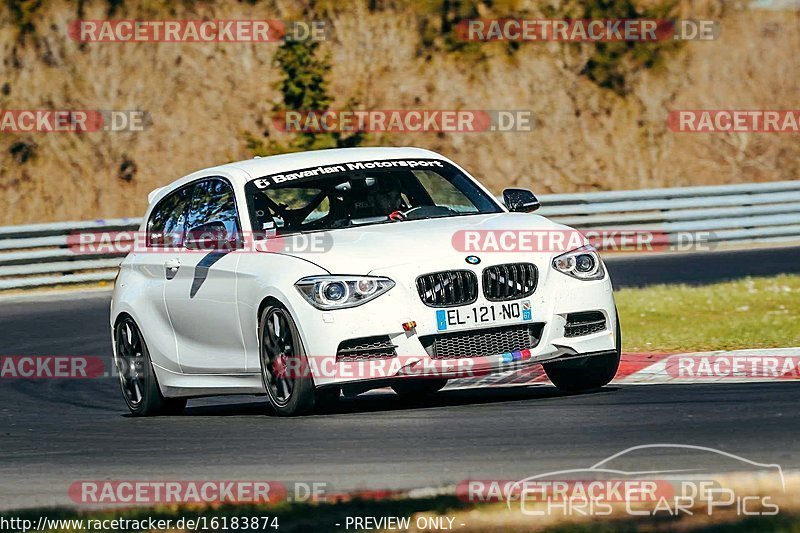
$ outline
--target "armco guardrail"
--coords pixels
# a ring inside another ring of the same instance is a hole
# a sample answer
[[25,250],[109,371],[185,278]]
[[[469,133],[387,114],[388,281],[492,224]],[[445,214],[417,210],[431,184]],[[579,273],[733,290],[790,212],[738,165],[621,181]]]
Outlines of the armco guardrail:
[[[800,241],[800,180],[768,183],[544,195],[540,197],[543,205],[539,213],[565,224],[587,230],[609,228],[616,230],[631,228],[661,233],[671,238],[683,232],[710,232],[707,240],[725,243],[759,243]],[[136,230],[141,222],[138,218],[116,219],[0,227],[0,290],[113,280],[122,257],[118,254],[78,254],[68,249],[68,235],[84,231]]]

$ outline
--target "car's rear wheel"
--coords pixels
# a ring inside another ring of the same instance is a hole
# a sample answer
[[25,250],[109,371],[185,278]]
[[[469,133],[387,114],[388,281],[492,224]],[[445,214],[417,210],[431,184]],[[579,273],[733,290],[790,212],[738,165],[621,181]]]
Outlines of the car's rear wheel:
[[281,416],[295,416],[305,414],[313,410],[315,406],[329,405],[339,398],[339,388],[316,390],[305,352],[295,322],[286,308],[276,302],[266,306],[262,312],[259,325],[260,353],[262,378],[270,403],[277,414]]
[[124,399],[131,413],[136,416],[146,416],[178,414],[185,408],[187,400],[183,398],[165,398],[161,393],[146,344],[141,332],[132,318],[126,316],[117,322],[115,329],[115,364],[119,374],[121,391]]
[[446,385],[448,380],[444,378],[406,378],[395,381],[391,386],[395,393],[403,397],[420,397],[438,392]]
[[566,392],[576,392],[603,387],[613,379],[618,369],[621,355],[621,334],[618,315],[616,325],[616,349],[610,353],[572,360],[551,363],[542,365],[546,374],[556,387]]

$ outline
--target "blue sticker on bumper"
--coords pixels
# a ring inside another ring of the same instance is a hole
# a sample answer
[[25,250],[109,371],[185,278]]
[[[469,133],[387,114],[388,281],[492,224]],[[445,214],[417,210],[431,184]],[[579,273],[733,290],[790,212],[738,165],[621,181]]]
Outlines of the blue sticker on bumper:
[[437,331],[443,331],[447,329],[446,312],[443,310],[436,310]]

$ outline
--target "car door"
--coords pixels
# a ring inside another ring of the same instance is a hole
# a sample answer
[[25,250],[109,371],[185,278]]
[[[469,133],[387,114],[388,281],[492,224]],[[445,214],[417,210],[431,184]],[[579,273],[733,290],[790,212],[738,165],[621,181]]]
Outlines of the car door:
[[185,218],[191,202],[192,187],[181,187],[167,195],[156,204],[150,212],[145,228],[145,248],[133,254],[131,266],[137,277],[140,297],[136,306],[138,312],[136,319],[145,337],[153,363],[172,372],[182,372],[176,347],[175,338],[165,302],[165,292],[170,272],[168,267],[183,239]]
[[[235,252],[241,235],[238,211],[232,186],[224,178],[206,178],[194,183],[191,202],[184,224],[185,231],[182,246],[164,265],[170,273],[165,288],[166,305],[175,336],[179,359],[183,373],[215,374],[220,373],[242,373],[245,369],[245,355],[236,299],[236,266],[242,254]],[[228,247],[218,245],[214,238],[230,243]]]

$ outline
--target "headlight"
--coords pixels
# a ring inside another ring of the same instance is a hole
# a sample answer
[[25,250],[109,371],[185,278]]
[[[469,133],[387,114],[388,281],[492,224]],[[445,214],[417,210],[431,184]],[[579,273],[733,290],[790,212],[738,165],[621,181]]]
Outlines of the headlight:
[[585,245],[585,246],[558,256],[553,261],[553,268],[563,273],[580,280],[595,280],[602,279],[605,275],[603,264],[593,245]]
[[311,276],[299,280],[295,285],[308,302],[319,309],[328,310],[352,307],[360,305],[377,297],[391,289],[396,284],[391,280],[384,277],[356,276]]

